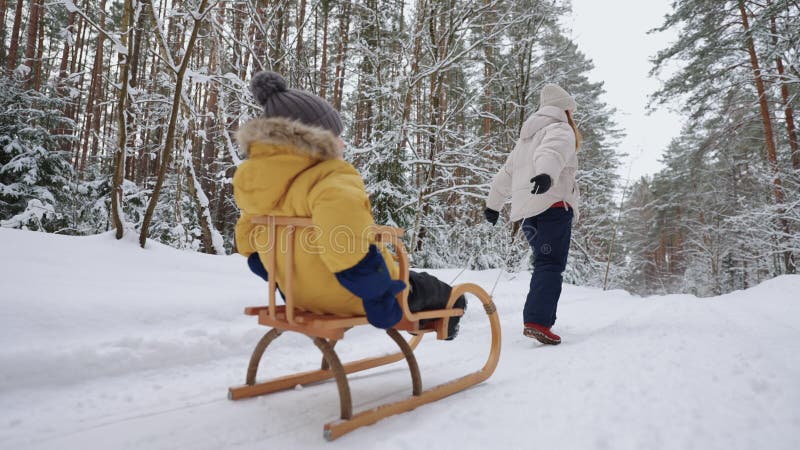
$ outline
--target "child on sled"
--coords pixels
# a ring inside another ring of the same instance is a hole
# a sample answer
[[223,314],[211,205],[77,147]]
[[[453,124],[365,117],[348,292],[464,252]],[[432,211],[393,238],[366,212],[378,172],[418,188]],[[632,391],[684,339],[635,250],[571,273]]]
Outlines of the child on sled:
[[[367,231],[374,223],[370,204],[362,178],[358,171],[343,159],[344,142],[340,137],[342,126],[339,114],[323,99],[311,93],[288,88],[280,74],[260,71],[250,83],[255,100],[263,107],[263,115],[243,125],[238,133],[238,140],[246,160],[237,169],[233,180],[235,200],[242,212],[235,228],[238,252],[247,257],[251,270],[266,280],[268,275],[259,256],[256,235],[258,231],[251,221],[253,217],[262,215],[310,217],[319,233],[312,251],[300,244],[296,253],[295,306],[308,311],[340,315],[366,315],[369,323],[378,328],[391,328],[402,319],[402,311],[395,296],[407,287],[403,281],[396,280],[399,270],[391,254],[380,244],[373,241]],[[412,312],[445,308],[451,292],[451,286],[428,274],[411,271],[410,276],[409,308]],[[448,340],[456,337],[460,316],[449,319]],[[277,284],[281,283],[283,257],[279,258]],[[454,307],[465,308],[466,300],[461,295]]]

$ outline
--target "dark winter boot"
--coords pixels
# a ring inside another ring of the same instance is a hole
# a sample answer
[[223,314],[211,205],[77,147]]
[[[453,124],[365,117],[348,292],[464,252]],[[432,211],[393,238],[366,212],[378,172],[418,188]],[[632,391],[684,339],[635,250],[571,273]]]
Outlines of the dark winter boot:
[[[450,285],[427,273],[411,271],[409,275],[410,287],[410,292],[408,300],[411,312],[416,312],[446,308],[452,289]],[[448,323],[448,335],[446,340],[452,340],[457,335],[459,326],[460,317],[451,317]],[[420,327],[426,329],[434,326],[439,319],[420,320]],[[459,308],[466,309],[466,299],[462,295],[454,303],[454,308]]]
[[550,327],[546,327],[538,324],[530,323],[524,323],[524,330],[523,334],[527,337],[533,338],[544,344],[553,345],[557,345],[561,343],[561,337],[551,332]]
[[[459,323],[462,316],[456,317],[450,317],[448,324],[448,335],[446,340],[453,340],[457,335],[459,331]],[[467,303],[465,297],[462,295],[455,301],[454,306],[456,308],[461,308],[466,312]]]
[[[462,316],[450,317],[448,324],[448,334],[445,340],[451,341],[458,335],[459,329],[459,323]],[[441,319],[422,319],[420,322],[420,329],[435,329],[436,325]],[[454,308],[461,308],[466,310],[467,301],[463,295],[458,298],[454,304]]]

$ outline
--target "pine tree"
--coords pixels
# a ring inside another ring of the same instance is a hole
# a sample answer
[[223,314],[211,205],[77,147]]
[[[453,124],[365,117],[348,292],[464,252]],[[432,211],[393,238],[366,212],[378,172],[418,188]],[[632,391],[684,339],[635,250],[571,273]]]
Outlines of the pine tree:
[[742,136],[741,130],[758,120],[762,130],[756,134],[747,134],[748,142],[763,149],[762,161],[748,160],[755,167],[766,167],[766,172],[760,171],[751,173],[761,177],[762,186],[758,191],[767,186],[772,193],[771,203],[774,210],[769,221],[773,226],[773,230],[765,230],[775,245],[782,248],[783,272],[791,273],[795,271],[792,238],[794,234],[793,224],[787,216],[793,201],[784,183],[795,183],[792,175],[786,176],[790,151],[780,154],[777,143],[789,141],[776,137],[772,107],[774,94],[787,85],[780,73],[771,74],[772,64],[765,64],[764,52],[771,45],[787,45],[772,32],[772,19],[780,16],[782,25],[795,30],[800,23],[800,16],[795,5],[783,1],[762,5],[742,0],[714,2],[695,0],[683,0],[675,3],[673,12],[659,29],[680,28],[682,32],[679,39],[655,56],[653,74],[674,60],[683,61],[682,65],[653,96],[654,103],[674,102],[677,98],[690,114],[691,121],[704,122],[715,120],[725,123],[723,114],[736,113],[741,121],[726,128],[707,130],[707,147],[716,148],[721,132]]
[[3,227],[24,228],[50,232],[63,231],[68,227],[71,218],[65,206],[71,195],[75,195],[74,173],[66,155],[60,149],[58,141],[69,137],[54,134],[51,130],[68,129],[75,125],[63,115],[64,102],[56,97],[23,88],[24,81],[0,75],[0,217]]

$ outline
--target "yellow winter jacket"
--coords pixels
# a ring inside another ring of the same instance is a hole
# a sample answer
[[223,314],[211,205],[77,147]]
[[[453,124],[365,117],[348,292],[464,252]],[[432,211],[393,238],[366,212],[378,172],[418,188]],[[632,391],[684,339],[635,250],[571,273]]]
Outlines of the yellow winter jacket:
[[[251,224],[252,217],[263,215],[310,217],[316,226],[295,235],[294,300],[296,306],[307,311],[343,315],[365,315],[362,301],[340,285],[334,274],[354,266],[365,257],[375,238],[366,232],[374,222],[369,201],[361,175],[352,165],[342,160],[336,137],[328,131],[281,118],[261,118],[250,121],[241,128],[237,136],[243,153],[249,158],[237,168],[233,181],[235,201],[242,212],[236,226],[236,244],[239,252],[246,257],[257,251],[266,268],[266,249],[269,244],[265,227]],[[277,265],[276,282],[282,286],[285,272],[284,249],[279,243]],[[386,249],[379,246],[393,278],[397,278],[397,264]],[[277,243],[285,242],[285,229],[279,228]]]

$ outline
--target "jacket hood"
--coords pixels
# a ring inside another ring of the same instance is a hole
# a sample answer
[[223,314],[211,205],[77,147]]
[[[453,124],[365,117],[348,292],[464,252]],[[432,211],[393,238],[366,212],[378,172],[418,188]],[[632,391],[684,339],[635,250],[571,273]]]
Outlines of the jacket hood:
[[567,123],[567,117],[565,111],[555,106],[543,106],[528,118],[523,125],[520,135],[521,138],[526,139],[530,138],[542,129],[550,125],[558,123]]
[[237,134],[237,139],[240,145],[240,153],[242,157],[249,157],[251,145],[259,143],[284,147],[297,154],[306,155],[319,160],[326,160],[337,159],[342,155],[337,138],[333,133],[325,129],[306,125],[300,122],[282,118],[257,118],[248,122],[241,127]]
[[[237,135],[243,155],[246,159],[237,168],[234,178],[234,193],[237,203],[241,209],[247,212],[269,213],[280,207],[286,199],[291,188],[301,175],[321,174],[326,170],[345,170],[350,165],[343,161],[337,160],[341,154],[336,136],[328,131],[283,118],[260,118],[249,121],[241,127]],[[305,197],[309,187],[297,189]]]

